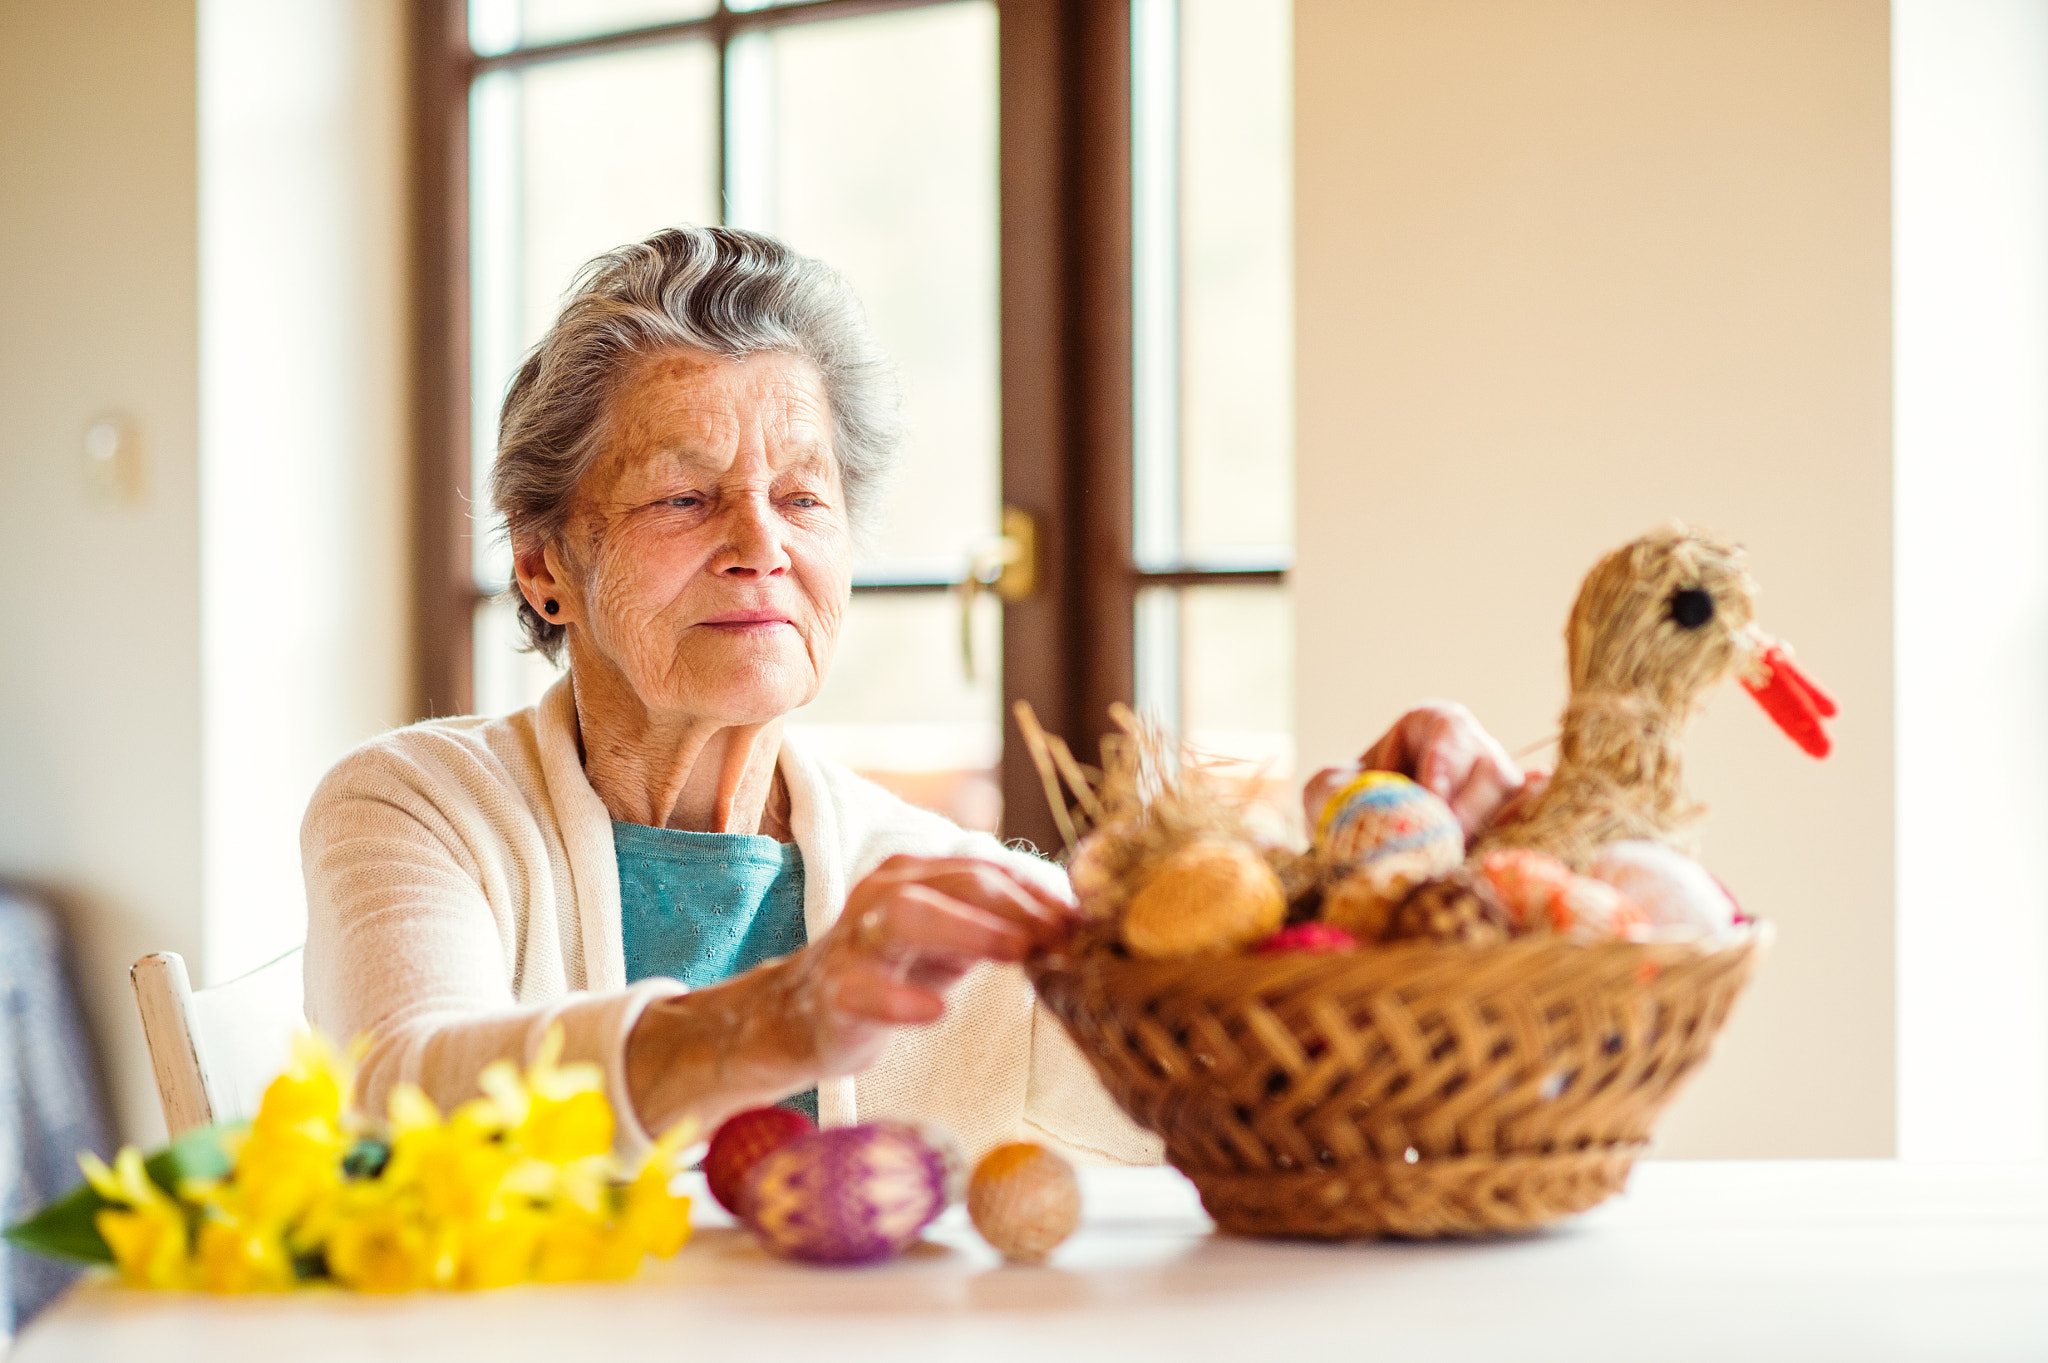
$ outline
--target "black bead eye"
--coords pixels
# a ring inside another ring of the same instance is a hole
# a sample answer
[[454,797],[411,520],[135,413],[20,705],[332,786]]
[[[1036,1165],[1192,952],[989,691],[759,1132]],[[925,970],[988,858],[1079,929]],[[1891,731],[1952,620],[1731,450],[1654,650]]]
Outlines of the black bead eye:
[[1675,592],[1670,601],[1670,617],[1680,627],[1689,630],[1697,629],[1705,625],[1713,618],[1715,611],[1715,601],[1705,589],[1689,588]]

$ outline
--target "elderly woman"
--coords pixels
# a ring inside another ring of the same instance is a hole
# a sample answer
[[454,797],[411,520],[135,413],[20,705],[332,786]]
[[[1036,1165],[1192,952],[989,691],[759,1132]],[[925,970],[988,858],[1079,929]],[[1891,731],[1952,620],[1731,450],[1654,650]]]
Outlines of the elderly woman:
[[[559,1026],[568,1058],[600,1065],[628,1153],[682,1118],[713,1124],[739,1108],[788,1100],[831,1125],[885,1115],[937,1120],[975,1152],[1007,1139],[1038,1139],[1090,1160],[1151,1162],[1159,1145],[1118,1112],[1014,964],[1068,931],[1067,888],[1057,867],[918,809],[804,750],[782,731],[785,716],[817,695],[829,671],[849,594],[855,530],[871,509],[898,435],[890,372],[845,285],[828,269],[754,233],[670,230],[596,260],[510,385],[490,491],[508,521],[522,621],[533,645],[568,670],[537,706],[505,717],[430,721],[382,737],[344,758],[315,794],[301,835],[311,915],[306,960],[308,1016],[330,1035],[370,1037],[361,1073],[365,1101],[408,1079],[445,1105],[468,1097],[491,1060],[528,1057]],[[1370,759],[1418,770],[1477,825],[1521,778],[1464,712],[1441,706],[1406,716]]]

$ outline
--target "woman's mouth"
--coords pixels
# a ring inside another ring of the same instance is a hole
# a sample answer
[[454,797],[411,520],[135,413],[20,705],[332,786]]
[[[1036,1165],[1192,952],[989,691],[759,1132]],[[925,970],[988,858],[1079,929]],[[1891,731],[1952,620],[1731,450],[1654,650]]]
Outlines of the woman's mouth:
[[732,632],[750,632],[794,625],[787,615],[773,610],[737,610],[724,613],[699,622],[701,626]]

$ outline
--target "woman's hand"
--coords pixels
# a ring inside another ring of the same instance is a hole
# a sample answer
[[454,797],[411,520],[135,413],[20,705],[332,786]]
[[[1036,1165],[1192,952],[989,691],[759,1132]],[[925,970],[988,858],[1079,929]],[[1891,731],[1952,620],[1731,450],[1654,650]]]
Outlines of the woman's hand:
[[1403,715],[1354,765],[1322,770],[1305,786],[1303,803],[1313,829],[1331,795],[1363,770],[1385,770],[1407,775],[1445,800],[1458,816],[1468,838],[1486,829],[1508,808],[1535,791],[1546,778],[1540,772],[1525,775],[1503,747],[1464,706],[1453,702],[1426,702]]
[[824,936],[794,954],[717,985],[649,1006],[627,1042],[628,1091],[645,1128],[655,1133],[688,1116],[710,1128],[736,1110],[774,1101],[826,1079],[859,1072],[878,1058],[893,1026],[927,1024],[943,1015],[945,992],[981,961],[1014,962],[1065,937],[1074,923],[1074,911],[1059,899],[988,861],[896,856],[855,885],[837,922]]

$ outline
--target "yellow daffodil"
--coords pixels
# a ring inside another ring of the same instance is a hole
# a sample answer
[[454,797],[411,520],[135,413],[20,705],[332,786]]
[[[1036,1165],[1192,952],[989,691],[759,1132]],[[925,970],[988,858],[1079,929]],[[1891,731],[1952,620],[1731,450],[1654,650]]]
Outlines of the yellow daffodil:
[[465,1229],[456,1285],[467,1289],[487,1289],[517,1284],[531,1278],[541,1237],[547,1225],[547,1217],[528,1203],[510,1207],[495,1219],[473,1223]]
[[187,1211],[151,1181],[139,1152],[131,1147],[121,1150],[112,1169],[91,1152],[82,1153],[78,1161],[87,1180],[100,1197],[113,1205],[96,1212],[93,1224],[107,1244],[125,1280],[135,1286],[178,1288],[189,1286],[194,1276],[190,1253],[190,1226]]
[[317,1033],[302,1032],[293,1037],[291,1061],[286,1070],[266,1088],[251,1134],[309,1125],[339,1130],[351,1095],[354,1066],[362,1050],[361,1041],[345,1056]]
[[349,1142],[344,1127],[344,1110],[352,1085],[352,1062],[316,1035],[303,1033],[294,1038],[292,1065],[267,1088],[258,1112],[237,1149],[232,1180],[239,1208],[250,1220],[279,1225],[299,1218],[314,1204],[329,1196],[341,1181],[340,1160]]
[[639,1172],[625,1190],[621,1222],[623,1232],[646,1253],[665,1258],[677,1253],[690,1236],[690,1198],[671,1193],[671,1185],[680,1167],[682,1151],[695,1140],[698,1128],[694,1122],[685,1122],[671,1129],[648,1153]]
[[557,1208],[542,1230],[532,1276],[539,1281],[558,1282],[588,1279],[616,1279],[631,1276],[644,1256],[639,1246],[605,1221],[572,1208]]
[[443,1122],[430,1100],[414,1086],[400,1085],[391,1093],[391,1155],[379,1181],[390,1187],[412,1189],[429,1216],[461,1225],[490,1218],[498,1212],[501,1187],[517,1159],[494,1129],[473,1121],[474,1114],[460,1108],[454,1118]]
[[217,1219],[202,1223],[198,1239],[198,1284],[209,1291],[225,1293],[286,1290],[296,1281],[291,1257],[277,1229],[255,1223]]
[[532,1157],[559,1164],[599,1155],[610,1150],[614,1134],[613,1114],[603,1092],[602,1071],[589,1063],[559,1064],[565,1038],[559,1025],[550,1028],[523,1080],[508,1062],[495,1062],[480,1075],[480,1085],[497,1107],[519,1148]]
[[672,1175],[651,1164],[626,1188],[621,1222],[624,1232],[643,1252],[665,1258],[677,1253],[690,1237],[690,1199],[686,1196],[671,1195],[669,1186]]
[[455,1276],[455,1248],[407,1199],[383,1200],[339,1221],[325,1243],[327,1263],[334,1277],[346,1285],[366,1292],[399,1292],[452,1282]]
[[290,1067],[266,1091],[258,1113],[245,1130],[217,1136],[232,1161],[224,1177],[181,1183],[175,1198],[153,1183],[137,1151],[124,1150],[111,1168],[89,1154],[80,1158],[86,1177],[105,1203],[95,1222],[129,1283],[235,1292],[289,1288],[297,1281],[298,1257],[324,1263],[334,1280],[362,1291],[395,1292],[427,1287],[491,1288],[536,1278],[553,1281],[630,1276],[646,1254],[673,1255],[690,1237],[689,1200],[670,1191],[694,1128],[671,1131],[627,1178],[611,1149],[616,1127],[597,1066],[562,1063],[563,1035],[554,1027],[524,1074],[507,1061],[490,1065],[480,1079],[483,1093],[444,1115],[422,1090],[402,1083],[391,1090],[385,1127],[376,1142],[356,1146],[361,1120],[349,1107],[360,1044],[345,1055],[312,1035],[296,1041]]

